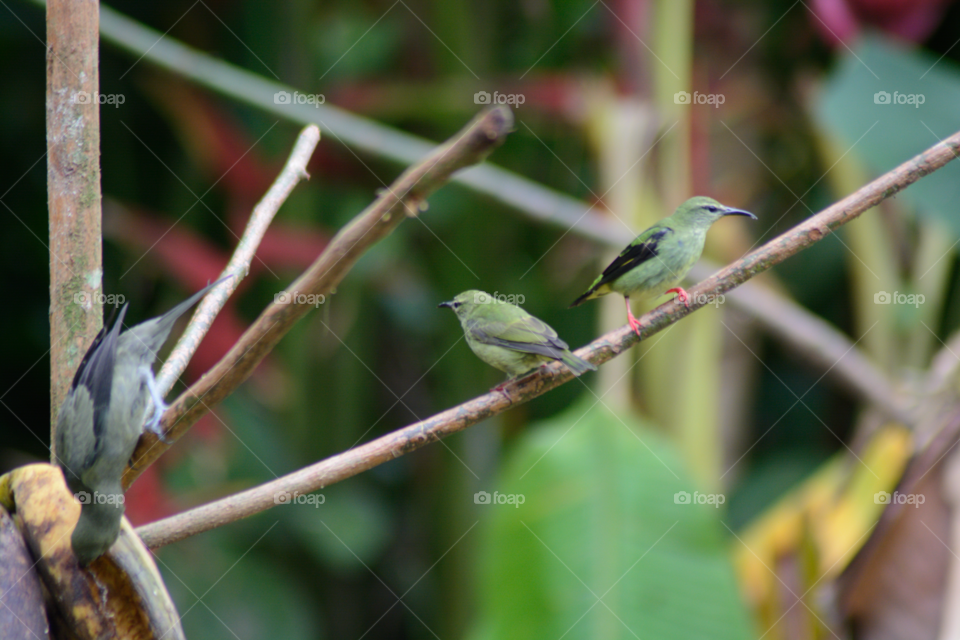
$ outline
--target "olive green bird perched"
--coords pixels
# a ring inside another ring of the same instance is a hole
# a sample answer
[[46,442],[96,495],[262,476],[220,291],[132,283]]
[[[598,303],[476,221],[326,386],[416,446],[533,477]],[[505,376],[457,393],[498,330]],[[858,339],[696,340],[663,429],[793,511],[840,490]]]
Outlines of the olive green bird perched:
[[629,298],[653,299],[667,293],[676,293],[679,301],[689,307],[689,295],[679,284],[701,256],[704,246],[706,233],[713,223],[726,215],[742,215],[757,220],[756,216],[749,212],[725,206],[708,197],[698,196],[689,199],[678,207],[674,213],[644,231],[619,254],[585,292],[571,304],[571,308],[591,299],[615,292],[624,296],[629,325],[640,336],[640,322],[633,316]]
[[208,286],[161,316],[148,320],[120,333],[128,305],[123,307],[110,329],[105,325],[97,335],[81,361],[59,413],[56,431],[56,456],[68,486],[81,503],[81,515],[71,537],[71,544],[80,564],[85,566],[108,550],[119,534],[124,507],[121,477],[142,432],[148,429],[163,437],[159,427],[160,419],[166,407],[157,389],[152,366],[177,319],[225,278]]
[[[447,307],[454,311],[461,323],[468,346],[484,362],[508,374],[511,379],[533,372],[536,368],[555,360],[562,361],[577,377],[589,370],[597,370],[596,366],[570,352],[568,346],[550,326],[513,304],[498,300],[488,293],[477,290],[469,290],[459,294],[452,301],[440,303],[439,308]],[[502,390],[503,383],[494,389]]]

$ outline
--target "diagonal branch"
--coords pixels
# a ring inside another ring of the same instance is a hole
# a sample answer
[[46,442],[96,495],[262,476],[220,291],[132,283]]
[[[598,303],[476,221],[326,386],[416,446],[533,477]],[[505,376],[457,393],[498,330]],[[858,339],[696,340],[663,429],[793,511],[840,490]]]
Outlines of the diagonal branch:
[[[176,440],[203,415],[232,392],[251,375],[255,368],[297,321],[333,292],[358,259],[374,244],[391,233],[406,217],[417,215],[428,196],[449,180],[454,172],[484,160],[489,153],[503,142],[513,126],[513,114],[507,106],[498,106],[483,111],[466,127],[415,165],[409,168],[364,211],[337,233],[314,263],[269,306],[216,366],[176,400],[164,414],[161,425],[169,440]],[[145,468],[159,457],[169,446],[150,431],[141,437],[124,477],[124,488],[128,487]]]
[[[507,384],[503,393],[491,392],[399,430],[275,480],[180,514],[139,528],[137,532],[149,548],[156,548],[257,513],[284,502],[283,496],[314,491],[358,474],[481,421],[540,395],[572,379],[573,375],[566,366],[555,362],[527,378]],[[950,162],[960,150],[960,136],[958,132],[795,227],[690,289],[692,305],[688,309],[673,300],[641,316],[643,340],[658,332],[699,308],[711,296],[726,292],[824,238],[830,233],[919,179]],[[604,335],[575,353],[599,366],[637,343],[639,339],[629,327],[625,326]]]

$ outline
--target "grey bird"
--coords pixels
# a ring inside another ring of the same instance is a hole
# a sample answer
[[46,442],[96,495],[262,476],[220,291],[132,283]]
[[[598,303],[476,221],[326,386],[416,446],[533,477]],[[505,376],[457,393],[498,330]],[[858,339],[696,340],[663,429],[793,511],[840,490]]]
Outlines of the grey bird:
[[[166,407],[158,391],[152,367],[158,351],[166,341],[177,319],[196,303],[213,287],[226,280],[229,276],[208,286],[161,316],[146,321],[120,333],[128,305],[123,307],[112,326],[101,329],[81,361],[59,413],[56,430],[56,456],[68,486],[81,503],[81,515],[71,538],[72,547],[81,565],[85,566],[107,551],[119,534],[124,505],[121,477],[143,430],[151,430],[163,437],[159,429],[160,419]],[[151,400],[154,411],[149,412]]]

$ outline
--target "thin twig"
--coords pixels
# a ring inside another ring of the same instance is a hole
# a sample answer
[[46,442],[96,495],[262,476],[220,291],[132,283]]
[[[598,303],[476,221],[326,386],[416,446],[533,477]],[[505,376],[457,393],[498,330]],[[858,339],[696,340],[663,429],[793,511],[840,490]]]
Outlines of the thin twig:
[[[286,290],[285,295],[268,306],[215,367],[176,400],[164,414],[161,425],[168,440],[174,441],[212,407],[230,394],[251,375],[255,368],[297,321],[333,292],[358,259],[374,244],[391,233],[407,216],[417,216],[427,197],[448,181],[454,172],[481,161],[504,141],[513,124],[513,117],[509,107],[499,106],[485,110],[456,135],[406,171],[365,210],[337,233],[314,263]],[[168,447],[150,431],[141,437],[124,477],[124,487],[128,487],[145,468],[159,457]]]
[[221,274],[221,278],[229,275],[233,276],[229,281],[211,291],[201,302],[177,344],[170,354],[157,376],[157,382],[162,396],[166,395],[183,372],[219,312],[247,274],[255,253],[275,215],[300,180],[309,178],[306,167],[320,139],[320,130],[314,125],[308,125],[301,132],[283,169],[268,191],[254,208],[245,230],[230,260]]
[[[528,378],[508,384],[503,392],[493,391],[404,428],[275,480],[169,518],[141,527],[137,531],[148,547],[156,548],[254,514],[284,502],[279,496],[316,491],[419,448],[430,442],[459,431],[540,395],[572,379],[573,375],[565,365],[552,363]],[[581,357],[600,365],[699,308],[714,296],[726,292],[824,238],[830,233],[922,177],[952,161],[960,147],[960,136],[958,132],[761,247],[690,289],[691,307],[685,307],[673,300],[641,316],[642,339],[626,326],[608,333],[576,352]]]

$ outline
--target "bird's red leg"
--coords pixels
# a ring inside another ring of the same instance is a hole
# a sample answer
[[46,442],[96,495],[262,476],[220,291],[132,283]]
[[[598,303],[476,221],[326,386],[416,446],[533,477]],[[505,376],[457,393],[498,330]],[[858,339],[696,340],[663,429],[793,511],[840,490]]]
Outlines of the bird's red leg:
[[690,298],[688,293],[681,287],[678,287],[667,290],[665,293],[677,293],[677,299],[687,307],[691,304],[689,302]]
[[628,322],[637,335],[642,338],[641,332],[640,330],[642,325],[638,319],[633,316],[629,301],[629,297],[625,296],[624,299],[628,318]]

